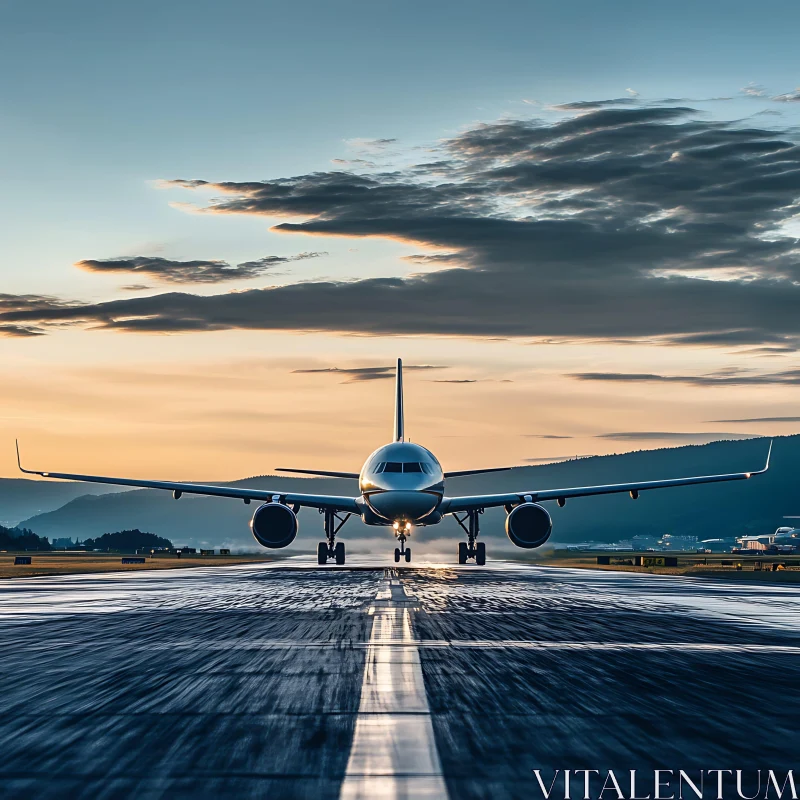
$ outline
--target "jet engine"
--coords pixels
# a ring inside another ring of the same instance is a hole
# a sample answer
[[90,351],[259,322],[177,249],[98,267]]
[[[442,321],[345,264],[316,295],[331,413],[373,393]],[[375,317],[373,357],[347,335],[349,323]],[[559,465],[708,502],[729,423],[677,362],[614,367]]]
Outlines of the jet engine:
[[295,512],[287,506],[276,502],[271,502],[260,506],[255,512],[250,523],[251,530],[255,539],[263,546],[269,548],[283,548],[292,543],[296,536],[298,529],[298,521]]
[[521,548],[532,549],[542,545],[549,539],[552,529],[552,521],[548,512],[540,505],[529,502],[515,506],[508,514],[505,525],[507,534],[512,543]]

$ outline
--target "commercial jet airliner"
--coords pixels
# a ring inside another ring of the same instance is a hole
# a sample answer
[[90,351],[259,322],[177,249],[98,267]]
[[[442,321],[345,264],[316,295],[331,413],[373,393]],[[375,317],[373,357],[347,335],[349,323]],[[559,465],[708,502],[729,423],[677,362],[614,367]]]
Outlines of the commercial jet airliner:
[[390,527],[399,544],[394,553],[395,562],[411,560],[411,548],[405,545],[414,528],[439,524],[449,513],[466,533],[467,541],[458,543],[458,564],[465,564],[470,558],[480,565],[486,564],[486,543],[478,541],[480,516],[486,508],[503,506],[506,512],[505,530],[510,540],[518,547],[530,549],[542,546],[551,536],[552,520],[542,502],[555,500],[561,508],[570,498],[626,492],[635,500],[645,490],[744,479],[767,472],[772,446],[770,442],[765,467],[759,471],[571,488],[539,490],[468,496],[452,496],[445,493],[446,478],[509,470],[513,467],[491,468],[445,472],[432,452],[418,444],[405,441],[404,425],[402,362],[397,360],[394,430],[393,441],[373,451],[359,473],[282,468],[278,471],[354,479],[359,481],[359,494],[355,496],[319,495],[288,491],[272,491],[178,482],[158,481],[27,470],[22,467],[17,446],[18,465],[22,472],[50,478],[169,490],[177,500],[185,493],[240,499],[247,505],[254,500],[264,502],[256,510],[250,524],[254,538],[265,548],[283,548],[292,543],[298,532],[297,513],[301,507],[317,508],[324,517],[325,541],[318,544],[318,564],[326,564],[330,558],[337,564],[345,564],[345,543],[335,540],[338,533],[350,516],[358,515],[366,525]]

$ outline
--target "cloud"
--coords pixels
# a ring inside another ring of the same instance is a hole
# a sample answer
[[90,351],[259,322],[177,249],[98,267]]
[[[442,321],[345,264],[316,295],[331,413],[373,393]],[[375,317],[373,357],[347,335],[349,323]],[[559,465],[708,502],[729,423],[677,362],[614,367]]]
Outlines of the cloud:
[[346,159],[336,158],[331,160],[331,163],[335,164],[340,167],[352,167],[357,168],[361,167],[368,168],[374,168],[377,166],[374,162],[363,159]]
[[40,336],[45,334],[44,330],[40,328],[32,326],[25,326],[8,324],[6,325],[0,325],[0,336],[16,338],[26,338]]
[[664,375],[649,373],[593,372],[574,373],[569,376],[582,381],[597,381],[631,383],[678,383],[696,386],[770,385],[800,385],[800,369],[796,369],[773,373],[765,373],[757,374],[734,371],[730,373],[715,373],[703,375]]
[[431,381],[435,383],[460,384],[472,384],[478,382],[476,379],[440,379]]
[[535,438],[551,440],[568,439],[574,438],[571,436],[564,435],[542,434],[523,434],[524,437],[529,438]]
[[778,95],[773,97],[772,100],[779,102],[800,102],[800,86],[794,90],[790,92],[784,94]]
[[[331,374],[349,377],[344,383],[348,383],[388,379],[394,379],[396,367],[392,365],[388,366],[349,368],[329,367],[300,369],[292,370],[293,374]],[[436,365],[413,365],[403,364],[404,371],[436,370],[446,369],[446,366]]]
[[625,442],[653,440],[660,441],[701,442],[724,440],[758,438],[759,434],[749,434],[722,432],[669,432],[647,431],[636,431],[634,432],[619,432],[596,435],[594,438]]
[[742,94],[749,97],[759,98],[767,95],[767,91],[765,87],[752,81],[738,91]]
[[157,257],[137,256],[109,259],[86,259],[78,262],[74,265],[87,271],[110,273],[130,273],[143,274],[161,281],[171,283],[217,283],[258,277],[277,266],[295,261],[318,257],[327,254],[318,252],[304,252],[291,257],[268,256],[252,261],[243,262],[234,267],[224,261],[216,260],[202,260],[180,261]]
[[[332,170],[266,180],[209,182],[195,178],[171,180],[167,186],[212,190],[212,199],[202,210],[209,215],[256,215],[275,222],[273,230],[289,234],[389,239],[432,250],[421,271],[404,277],[313,281],[206,296],[178,292],[92,304],[31,305],[22,298],[18,307],[0,308],[0,325],[85,324],[126,331],[191,331],[233,329],[311,330],[379,335],[408,334],[653,341],[676,346],[799,346],[800,330],[800,246],[785,226],[797,215],[800,192],[800,146],[796,132],[703,117],[685,105],[598,107],[552,121],[511,119],[472,126],[438,145],[434,163],[366,174]],[[209,261],[212,275],[227,268]]]
[[360,138],[347,140],[348,144],[361,147],[378,149],[385,148],[398,142],[397,138],[358,139]]
[[731,419],[709,420],[713,423],[776,423],[791,422],[793,423],[800,422],[800,416],[778,416],[776,417],[768,417],[746,418]]
[[639,101],[635,99],[639,94],[634,92],[631,96],[621,98],[593,101],[579,101],[571,102],[550,106],[551,109],[562,111],[584,111],[595,110],[609,106],[626,105],[636,105]]

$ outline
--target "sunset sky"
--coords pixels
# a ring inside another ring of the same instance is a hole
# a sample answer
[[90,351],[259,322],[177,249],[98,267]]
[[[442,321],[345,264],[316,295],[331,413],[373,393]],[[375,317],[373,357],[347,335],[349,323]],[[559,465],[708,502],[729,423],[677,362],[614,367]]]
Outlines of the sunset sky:
[[0,354],[0,476],[17,476],[12,440],[19,436],[28,465],[44,469],[192,480],[227,480],[268,473],[277,466],[357,470],[368,453],[391,438],[393,361],[406,362],[406,433],[457,469],[800,431],[800,69],[797,0],[758,3],[504,2],[116,2],[0,0]]

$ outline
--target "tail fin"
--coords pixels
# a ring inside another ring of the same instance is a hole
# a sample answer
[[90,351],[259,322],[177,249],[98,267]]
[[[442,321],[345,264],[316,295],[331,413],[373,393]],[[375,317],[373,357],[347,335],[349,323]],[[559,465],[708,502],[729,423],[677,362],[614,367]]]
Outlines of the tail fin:
[[394,434],[394,442],[400,442],[404,441],[404,420],[403,397],[402,364],[402,360],[398,358],[397,362],[396,381],[395,415]]

